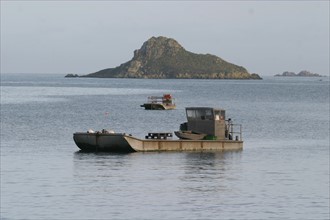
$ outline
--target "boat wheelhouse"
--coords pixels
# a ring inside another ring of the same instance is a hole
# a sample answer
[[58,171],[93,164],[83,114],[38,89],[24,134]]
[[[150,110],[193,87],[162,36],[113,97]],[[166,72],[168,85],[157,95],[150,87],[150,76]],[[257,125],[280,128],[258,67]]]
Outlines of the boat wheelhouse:
[[195,139],[224,140],[232,140],[235,135],[236,140],[241,140],[241,125],[237,124],[233,124],[230,118],[226,120],[225,110],[221,109],[206,107],[187,107],[186,112],[187,122],[180,124],[180,131],[175,132],[176,136],[182,139]]

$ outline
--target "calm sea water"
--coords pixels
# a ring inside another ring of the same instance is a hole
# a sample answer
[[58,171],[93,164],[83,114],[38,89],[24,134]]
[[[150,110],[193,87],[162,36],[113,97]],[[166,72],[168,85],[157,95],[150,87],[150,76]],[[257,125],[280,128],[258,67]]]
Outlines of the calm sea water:
[[[1,74],[1,219],[190,219],[329,219],[329,78],[281,78],[269,77],[259,81],[221,80],[159,80],[66,78],[59,74]],[[205,106],[225,108],[227,114],[234,122],[243,124],[244,150],[236,152],[167,152],[118,154],[104,153],[81,153],[73,142],[72,134],[77,131],[112,129],[118,132],[125,132],[140,137],[151,131],[175,131],[185,119],[184,107]],[[177,109],[172,111],[145,111],[140,107],[149,95],[161,95],[170,92],[176,99]]]

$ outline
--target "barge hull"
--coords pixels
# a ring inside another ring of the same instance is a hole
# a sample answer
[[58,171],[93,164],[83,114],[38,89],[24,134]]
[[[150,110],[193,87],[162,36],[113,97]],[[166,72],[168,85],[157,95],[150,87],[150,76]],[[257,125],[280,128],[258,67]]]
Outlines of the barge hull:
[[145,108],[145,110],[170,110],[175,109],[175,106],[173,105],[166,105],[158,103],[146,103],[140,106]]
[[125,136],[126,140],[135,151],[142,151],[140,152],[147,151],[215,151],[236,150],[241,150],[243,147],[243,141],[225,140],[143,140],[130,136]]
[[135,137],[122,134],[114,134],[92,133],[82,133],[74,133],[73,139],[78,147],[83,151],[98,151],[121,152],[129,152],[166,151],[216,151],[237,150],[241,150],[243,147],[243,141],[227,140],[167,140],[161,139],[143,140]]
[[74,133],[73,138],[77,146],[83,151],[100,151],[121,152],[133,152],[135,151],[129,144],[124,137],[127,135],[123,134],[115,134],[93,133],[88,133],[80,132],[82,133],[77,132],[79,133]]

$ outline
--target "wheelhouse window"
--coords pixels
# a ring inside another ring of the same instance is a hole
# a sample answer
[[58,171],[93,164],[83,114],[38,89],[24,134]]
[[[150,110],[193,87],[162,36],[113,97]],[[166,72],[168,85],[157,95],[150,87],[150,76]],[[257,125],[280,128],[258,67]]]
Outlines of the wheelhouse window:
[[188,109],[187,111],[187,115],[188,119],[197,120],[214,120],[213,111],[210,109]]
[[216,110],[215,113],[215,120],[224,120],[225,118],[225,111],[223,110]]

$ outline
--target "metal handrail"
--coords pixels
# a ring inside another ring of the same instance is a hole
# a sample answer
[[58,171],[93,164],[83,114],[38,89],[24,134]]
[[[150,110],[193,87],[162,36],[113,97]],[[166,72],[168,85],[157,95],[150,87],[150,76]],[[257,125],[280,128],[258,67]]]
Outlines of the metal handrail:
[[232,139],[242,141],[242,125],[240,124],[229,124],[230,131],[228,131],[228,134],[232,136]]

